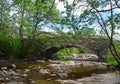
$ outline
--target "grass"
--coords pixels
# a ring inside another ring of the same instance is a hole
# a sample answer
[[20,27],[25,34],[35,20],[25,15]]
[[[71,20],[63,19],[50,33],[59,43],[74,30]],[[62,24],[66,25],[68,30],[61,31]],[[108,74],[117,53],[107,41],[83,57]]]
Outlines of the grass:
[[81,53],[87,53],[89,52],[85,49],[79,48],[65,48],[61,50],[56,53],[55,52],[55,56],[66,56],[71,54],[72,53],[78,54]]
[[118,65],[118,64],[114,57],[110,54],[103,56],[107,61],[108,66],[109,65],[113,65],[114,66]]

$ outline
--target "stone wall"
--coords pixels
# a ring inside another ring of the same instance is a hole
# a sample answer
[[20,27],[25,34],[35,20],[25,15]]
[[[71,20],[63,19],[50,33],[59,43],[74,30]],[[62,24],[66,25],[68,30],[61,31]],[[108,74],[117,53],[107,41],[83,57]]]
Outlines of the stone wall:
[[65,43],[60,43],[60,46],[58,47],[54,45],[47,48],[46,49],[44,53],[41,54],[44,55],[47,57],[52,57],[53,55],[53,54],[62,49],[72,47],[81,48],[85,48],[89,50],[91,52],[89,53],[96,54],[99,58],[99,60],[101,60],[101,56],[107,54],[108,52],[109,40],[104,38],[97,38],[92,37],[88,38],[78,38],[74,41],[68,43],[66,42],[67,43],[63,42]]

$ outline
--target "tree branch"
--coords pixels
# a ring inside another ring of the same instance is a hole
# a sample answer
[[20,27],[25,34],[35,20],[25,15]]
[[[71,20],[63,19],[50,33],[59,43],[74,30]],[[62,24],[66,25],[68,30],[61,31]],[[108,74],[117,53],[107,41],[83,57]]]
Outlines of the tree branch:
[[55,2],[55,0],[54,0],[48,12],[47,13],[47,19],[48,17],[48,16],[50,12],[54,6]]
[[114,0],[117,7],[120,8],[120,4],[119,6],[117,0]]
[[[110,9],[102,10],[98,10],[98,12],[104,12],[111,11],[111,10],[111,7]],[[119,7],[115,7],[113,8],[112,9],[115,9]]]

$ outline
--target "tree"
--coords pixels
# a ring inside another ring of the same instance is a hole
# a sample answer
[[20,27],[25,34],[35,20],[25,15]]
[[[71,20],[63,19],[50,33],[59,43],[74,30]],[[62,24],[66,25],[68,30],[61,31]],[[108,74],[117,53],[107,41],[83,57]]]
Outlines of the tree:
[[[51,23],[53,23],[57,22],[58,19],[59,21],[59,12],[60,11],[56,10],[55,0],[48,0],[50,1],[44,0],[14,0],[13,4],[15,4],[14,7],[13,7],[16,12],[18,12],[17,15],[17,17],[15,13],[13,16],[16,17],[15,23],[16,23],[20,26],[19,27],[23,25],[24,29],[20,28],[25,33],[24,31],[27,29],[30,29],[30,33],[29,31],[30,34],[29,34],[31,38],[37,37],[35,36],[40,34],[39,33],[38,31],[42,28],[41,27]],[[22,24],[22,25],[19,24],[23,23]],[[23,20],[22,18],[23,16]]]
[[[118,29],[119,22],[118,21],[120,18],[117,17],[120,15],[120,12],[116,12],[115,8],[116,9],[119,9],[118,4],[120,3],[119,1],[117,5],[116,2],[117,1],[107,0],[107,1],[105,0],[104,3],[104,5],[102,0],[101,1],[97,1],[93,0],[94,1],[87,0],[87,2],[90,6],[91,7],[91,11],[95,12],[94,13],[94,17],[95,15],[96,20],[104,31],[109,39],[109,49],[111,53],[118,63],[120,66],[120,57],[118,53],[114,44],[114,40],[113,38],[115,34],[115,30]],[[109,7],[108,9],[104,9],[102,10],[97,8],[101,8],[100,7],[102,3],[104,6],[102,7],[105,7],[109,6]],[[103,15],[105,13],[106,15],[106,19]],[[109,15],[106,14],[108,14],[109,12]]]
[[1,32],[5,39],[6,38],[7,38],[8,35],[5,34],[7,34],[6,30],[7,31],[10,23],[9,22],[9,17],[10,7],[9,9],[10,5],[9,2],[8,2],[6,0],[2,1],[0,3],[0,9],[1,7],[0,12],[0,34]]
[[89,25],[89,27],[86,21],[83,21],[82,16],[83,18],[84,14],[79,15],[75,13],[79,11],[78,9],[77,11],[78,7],[76,9],[76,7],[80,2],[82,0],[74,0],[72,4],[71,4],[66,0],[64,1],[63,1],[65,6],[63,6],[67,9],[66,10],[62,12],[61,18],[61,22],[60,25],[61,23],[61,28],[64,29],[68,28],[72,34],[75,34],[74,37],[78,35],[79,36],[92,36],[96,34],[96,33],[93,27]]
[[[98,26],[102,29],[99,30],[103,30],[105,33],[109,40],[109,48],[111,53],[118,63],[120,66],[120,55],[119,57],[118,53],[114,44],[114,36],[116,32],[115,31],[119,29],[120,18],[119,15],[120,17],[120,12],[116,10],[120,10],[120,1],[116,0],[112,1],[114,0],[73,0],[73,3],[68,5],[69,4],[65,4],[67,17],[68,15],[69,17],[69,18],[74,15],[76,14],[76,15],[81,18],[80,19],[78,22],[77,26],[82,25],[84,26],[88,25],[86,26],[95,25],[100,25]],[[64,1],[64,4],[65,2],[69,3],[70,2]],[[67,10],[69,6],[70,6],[69,10]],[[79,11],[79,13],[75,13],[78,11]],[[76,29],[74,26],[73,29]]]
[[[44,26],[45,28],[47,24],[53,24],[57,22],[58,19],[59,21],[59,11],[56,9],[55,0],[23,0],[4,0],[0,2],[0,8],[1,6],[0,13],[0,34],[4,39],[4,36],[8,38],[6,39],[12,39],[16,40],[16,38],[19,42],[20,43],[18,53],[19,53],[19,57],[23,58],[24,57],[29,49],[33,43],[31,42],[26,42],[25,39],[32,40],[32,39],[41,38],[41,28],[42,30]],[[10,46],[11,44],[13,48],[13,42],[10,42]],[[4,33],[3,31],[4,29]]]

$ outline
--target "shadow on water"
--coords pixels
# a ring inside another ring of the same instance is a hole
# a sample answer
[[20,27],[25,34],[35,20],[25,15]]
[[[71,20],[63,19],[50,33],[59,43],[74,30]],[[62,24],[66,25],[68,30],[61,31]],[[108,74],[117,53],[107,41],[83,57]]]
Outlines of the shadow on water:
[[74,68],[72,72],[68,73],[68,77],[65,78],[68,79],[72,79],[73,80],[81,78],[88,77],[92,76],[94,74],[98,74],[107,73],[109,71],[106,69],[99,69],[95,67],[77,67],[79,68]]
[[51,63],[47,61],[43,62],[33,62],[25,63],[18,65],[17,65],[16,69],[23,69],[32,68],[40,66],[41,67],[45,67]]

